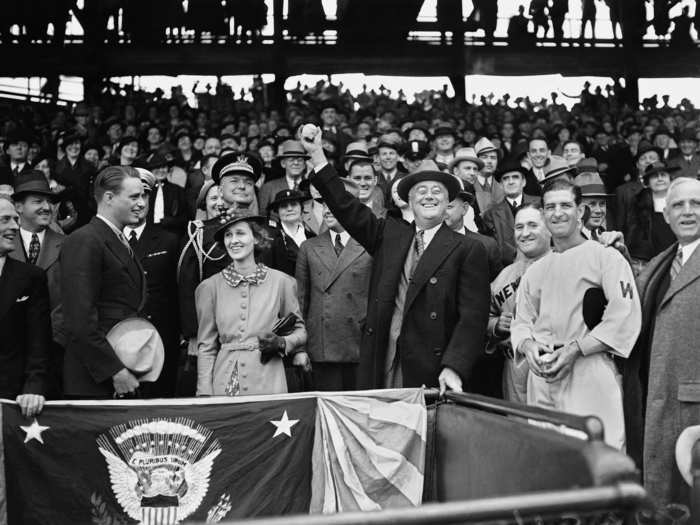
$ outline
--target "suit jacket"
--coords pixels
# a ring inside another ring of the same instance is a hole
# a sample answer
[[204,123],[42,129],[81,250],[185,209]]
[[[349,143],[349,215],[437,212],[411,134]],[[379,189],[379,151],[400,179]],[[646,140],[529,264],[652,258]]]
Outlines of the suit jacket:
[[505,197],[504,191],[502,185],[492,178],[492,181],[490,191],[487,191],[484,186],[482,186],[477,178],[474,182],[475,194],[480,213],[482,214],[493,205],[494,205],[502,201]]
[[[503,266],[507,266],[515,260],[517,253],[517,248],[514,236],[514,218],[508,202],[505,200],[493,206],[482,214],[483,223],[485,228],[485,233],[495,238],[500,250],[502,262]],[[538,201],[540,197],[534,197],[523,193],[522,203]]]
[[696,249],[674,280],[670,282],[668,275],[679,245],[675,244],[651,260],[636,281],[642,307],[642,331],[631,354],[625,363],[623,379],[624,407],[627,441],[627,451],[643,469],[644,485],[656,503],[680,502],[687,504],[688,488],[682,480],[675,464],[674,452],[676,439],[686,426],[700,424],[700,361],[697,357],[697,342],[700,338],[700,326],[697,321],[700,316],[700,250]]
[[286,176],[283,175],[281,178],[271,180],[267,182],[261,187],[258,198],[259,208],[260,212],[264,215],[267,214],[267,208],[269,203],[273,201],[276,194],[281,191],[288,189],[288,186]]
[[476,232],[471,231],[464,227],[465,238],[474,240],[480,243],[486,251],[487,256],[488,268],[489,282],[493,281],[503,268],[501,251],[497,243],[492,237]]
[[49,360],[49,346],[51,338],[49,308],[49,296],[46,277],[41,269],[29,264],[7,257],[0,278],[0,330],[3,335],[0,339],[0,396],[12,399],[21,393],[45,394]]
[[[36,265],[39,268],[45,271],[47,278],[50,302],[50,311],[53,340],[63,346],[65,345],[65,334],[63,324],[63,315],[61,305],[61,274],[59,260],[61,249],[65,236],[47,228]],[[15,249],[8,255],[19,262],[27,262],[27,255],[19,233],[15,240]]]
[[[480,243],[468,239],[442,225],[419,260],[406,294],[402,328],[397,341],[397,351],[400,355],[404,387],[437,386],[439,373],[445,366],[453,369],[466,381],[476,360],[483,350],[488,319],[489,287],[486,251]],[[362,338],[358,375],[360,388],[375,388],[384,386],[385,361],[390,327],[400,280],[408,251],[414,243],[415,226],[392,216],[382,219],[375,217],[371,210],[347,192],[332,166],[327,165],[314,175],[312,181],[334,214],[347,230],[374,258],[370,282],[367,317]]]
[[[16,177],[12,170],[10,166],[10,161],[8,160],[7,164],[0,165],[0,184],[5,184],[9,185],[14,186]],[[21,174],[26,173],[32,169],[28,162],[25,162],[23,169],[18,173]]]
[[335,232],[327,231],[302,243],[298,254],[296,268],[297,291],[301,313],[306,322],[307,336],[307,350],[313,362],[344,363],[355,363],[359,362],[361,335],[367,309],[367,298],[372,262],[372,258],[358,242],[351,237],[338,258],[332,245]]
[[693,154],[689,163],[682,154],[677,154],[667,162],[668,167],[680,168],[672,173],[674,177],[687,177],[695,179],[700,177],[700,155],[696,154]]
[[[278,230],[274,234],[270,254],[269,264],[271,268],[281,271],[294,278],[299,248],[293,239],[285,233],[280,223]],[[304,225],[304,229],[307,240],[316,236],[316,234]]]
[[538,180],[532,169],[528,169],[526,173],[526,183],[523,192],[526,194],[534,196],[542,196],[542,186]]
[[[179,186],[166,180],[163,185],[164,216],[159,225],[178,235],[179,236],[183,234],[189,217],[189,210],[186,197],[185,190]],[[155,201],[157,193],[157,188],[154,188],[149,195],[149,208],[148,223],[153,224]]]
[[636,196],[644,187],[635,174],[634,179],[619,186],[615,191],[615,227],[627,237],[630,233],[631,217],[632,211],[635,205],[635,200]]
[[71,234],[65,239],[60,258],[62,273],[62,300],[67,341],[64,369],[64,389],[66,394],[73,396],[102,397],[111,395],[113,391],[112,376],[124,367],[105,337],[113,326],[126,318],[138,316],[145,302],[146,294],[146,283],[141,266],[102,219],[95,217],[89,223]]

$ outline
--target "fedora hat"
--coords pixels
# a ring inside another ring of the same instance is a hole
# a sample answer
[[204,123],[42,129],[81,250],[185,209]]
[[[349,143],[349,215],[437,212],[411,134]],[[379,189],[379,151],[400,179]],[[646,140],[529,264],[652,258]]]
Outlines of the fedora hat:
[[502,163],[498,167],[498,169],[494,175],[496,181],[500,182],[503,176],[507,173],[516,172],[521,174],[524,179],[528,176],[528,171],[514,158],[509,157]]
[[240,174],[248,176],[255,182],[260,177],[262,170],[262,164],[256,157],[249,155],[239,155],[234,153],[230,153],[220,157],[213,166],[211,174],[212,178],[217,185],[220,184],[221,178],[228,175]]
[[443,125],[436,128],[433,134],[435,138],[442,136],[446,136],[448,135],[452,136],[456,139],[458,135],[455,129],[450,126]]
[[157,380],[161,372],[164,361],[164,346],[161,338],[156,328],[148,321],[141,318],[134,317],[122,320],[111,328],[105,337],[124,366],[141,382],[152,382]]
[[698,142],[697,134],[697,130],[693,128],[684,128],[679,136],[679,141],[689,141]]
[[544,167],[544,177],[540,183],[543,184],[555,178],[568,173],[572,173],[576,170],[576,166],[571,166],[563,157],[552,155],[549,160],[549,161]]
[[451,170],[455,166],[457,166],[460,162],[464,161],[468,161],[472,162],[477,165],[477,167],[480,171],[484,166],[484,162],[478,158],[477,154],[474,148],[468,147],[464,147],[457,150],[453,159],[449,162],[448,167]]
[[409,175],[402,177],[399,182],[397,188],[397,192],[400,198],[406,202],[410,202],[408,196],[411,188],[416,184],[425,181],[434,181],[442,183],[446,188],[448,192],[448,198],[450,202],[457,197],[461,189],[459,181],[455,176],[438,170],[434,162],[429,162],[425,161],[419,170]]
[[309,199],[308,195],[300,191],[288,189],[277,192],[273,200],[268,205],[268,211],[272,210],[276,210],[281,204],[288,202],[298,202],[303,205],[303,202]]
[[355,141],[357,142],[352,142],[347,145],[343,158],[343,161],[358,160],[368,160],[370,159],[368,147],[366,141]]
[[574,185],[580,187],[582,197],[608,197],[613,195],[608,193],[604,184],[599,174],[592,172],[585,172],[576,176],[574,180]]
[[277,157],[280,158],[297,157],[301,157],[305,159],[309,158],[308,154],[305,151],[301,142],[296,140],[286,140],[281,144],[279,153]]
[[659,158],[663,157],[661,150],[657,147],[653,146],[650,142],[644,140],[639,143],[636,154],[634,158],[635,162],[644,154],[650,151],[654,151],[658,154]]
[[171,167],[173,159],[159,153],[153,153],[147,157],[145,165],[146,169],[150,171],[160,168],[165,167]]
[[11,197],[15,202],[23,199],[26,195],[33,194],[47,196],[54,202],[60,200],[59,195],[51,191],[49,184],[42,172],[37,170],[31,170],[20,175],[16,178],[14,186],[15,190]]
[[598,163],[596,159],[592,157],[586,157],[578,161],[576,165],[576,170],[578,174],[589,173],[598,173]]
[[461,181],[463,187],[458,193],[457,197],[465,201],[471,206],[473,205],[476,199],[476,192],[474,186],[470,182]]
[[144,168],[139,167],[135,167],[143,184],[146,186],[145,191],[152,191],[153,187],[155,186],[156,182],[155,176],[148,170]]
[[477,156],[487,153],[492,152],[496,152],[498,151],[494,144],[486,137],[481,137],[476,143],[474,147],[475,152]]
[[257,215],[248,209],[244,208],[237,208],[235,209],[230,209],[220,215],[217,219],[219,223],[219,226],[214,234],[214,239],[221,244],[223,244],[223,238],[226,231],[229,227],[239,222],[254,222],[264,226],[267,220],[264,216]]

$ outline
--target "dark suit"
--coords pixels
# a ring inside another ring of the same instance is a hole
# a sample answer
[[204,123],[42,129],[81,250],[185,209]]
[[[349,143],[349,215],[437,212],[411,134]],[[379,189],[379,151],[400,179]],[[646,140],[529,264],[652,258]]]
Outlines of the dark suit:
[[635,174],[633,180],[625,183],[615,189],[615,227],[627,237],[630,233],[631,217],[635,203],[636,196],[644,187]]
[[687,177],[696,179],[700,177],[700,155],[696,154],[692,154],[690,161],[687,161],[683,155],[680,152],[669,160],[667,164],[669,168],[677,168],[679,169],[673,172],[673,178],[682,177]]
[[[36,265],[40,269],[44,270],[47,279],[50,305],[50,316],[53,342],[50,346],[51,350],[49,354],[50,363],[47,390],[47,397],[59,397],[62,390],[62,375],[65,340],[65,333],[63,319],[63,313],[61,305],[61,276],[59,258],[61,249],[65,236],[47,228],[44,235]],[[15,240],[15,249],[8,255],[12,258],[21,262],[27,262],[27,255],[20,235],[18,234]]]
[[[259,192],[258,201],[260,213],[263,215],[267,214],[267,208],[269,203],[273,201],[276,194],[281,191],[290,189],[287,183],[286,176],[283,175],[281,178],[272,180],[264,183]],[[299,181],[303,180],[303,176]]]
[[[162,227],[180,236],[184,233],[189,217],[189,212],[185,190],[179,186],[166,180],[162,184],[164,209],[164,215],[159,224]],[[148,222],[153,225],[155,202],[158,190],[157,186],[149,193],[149,207]]]
[[179,252],[179,239],[175,234],[155,225],[147,224],[137,242],[134,251],[143,268],[147,286],[147,299],[143,309],[143,317],[153,323],[162,338],[165,349],[165,362],[159,378],[149,389],[148,394],[157,397],[170,397],[174,396],[179,354],[179,340],[180,334],[176,271]]
[[535,174],[532,169],[526,170],[526,177],[525,175],[526,183],[522,191],[526,194],[534,196],[542,196],[542,187]]
[[480,243],[486,251],[487,257],[489,281],[493,281],[503,268],[501,252],[497,243],[494,239],[488,236],[468,230],[465,226],[464,231],[465,238],[474,240]]
[[[470,240],[442,225],[419,260],[406,294],[402,326],[397,342],[404,387],[438,386],[438,376],[444,367],[449,367],[461,376],[464,381],[469,379],[473,365],[484,349],[490,296],[486,252],[481,244]],[[414,244],[415,226],[391,216],[381,219],[344,189],[344,185],[331,166],[327,165],[312,177],[312,181],[333,213],[349,232],[374,258],[369,290],[367,318],[362,338],[358,378],[359,388],[375,388],[384,386],[386,357],[391,322],[400,281],[408,252]]]
[[112,376],[124,367],[105,337],[108,331],[116,324],[124,319],[138,315],[145,301],[146,283],[141,266],[108,225],[98,217],[94,217],[88,224],[74,232],[65,239],[61,254],[63,310],[67,339],[64,372],[64,390],[67,396],[98,397],[110,397],[113,392]]
[[49,363],[49,355],[48,351],[51,338],[49,308],[49,296],[46,277],[40,268],[7,257],[0,278],[0,352],[0,397],[12,399],[22,393],[44,394]]
[[329,230],[301,244],[297,258],[296,277],[300,310],[306,323],[308,337],[306,349],[313,364],[315,389],[330,391],[355,389],[356,384],[356,370],[359,359],[361,334],[367,311],[367,298],[372,259],[362,246],[351,238],[337,257],[333,244],[336,233]]
[[[8,160],[6,165],[0,165],[0,184],[5,184],[10,185],[14,187],[16,176],[13,172],[10,165],[10,161]],[[32,169],[27,161],[17,175],[29,172]]]
[[[513,263],[517,254],[517,248],[514,236],[514,216],[512,212],[508,201],[505,200],[493,206],[488,210],[482,214],[483,223],[487,234],[494,237],[500,249],[503,267]],[[534,197],[529,195],[523,194],[522,203],[540,201],[540,197]]]

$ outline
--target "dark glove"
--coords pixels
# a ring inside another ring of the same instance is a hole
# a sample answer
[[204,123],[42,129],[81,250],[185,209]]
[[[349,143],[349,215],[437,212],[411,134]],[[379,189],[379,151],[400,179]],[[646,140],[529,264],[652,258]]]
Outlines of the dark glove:
[[272,333],[267,333],[261,336],[258,336],[259,344],[259,349],[261,353],[260,360],[262,364],[265,364],[275,357],[280,357],[284,354],[285,346],[285,339]]

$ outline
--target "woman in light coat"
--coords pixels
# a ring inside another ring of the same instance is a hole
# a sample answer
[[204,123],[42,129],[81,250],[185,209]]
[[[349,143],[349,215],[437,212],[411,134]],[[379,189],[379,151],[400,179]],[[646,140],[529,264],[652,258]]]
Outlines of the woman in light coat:
[[[295,280],[282,272],[271,269],[256,261],[255,255],[269,244],[270,239],[263,225],[266,219],[252,214],[247,210],[238,210],[232,215],[222,216],[222,225],[215,234],[216,240],[224,246],[232,261],[225,269],[202,282],[195,292],[198,323],[198,372],[197,395],[229,396],[286,393],[287,387],[282,357],[299,353],[306,341],[306,332],[297,300]],[[289,335],[281,336],[271,333],[275,322],[295,313],[296,321]]]

